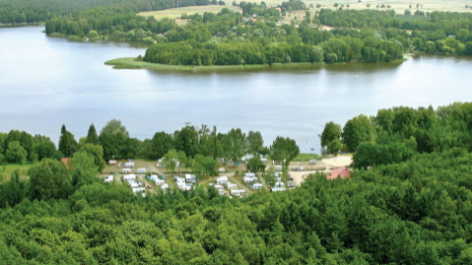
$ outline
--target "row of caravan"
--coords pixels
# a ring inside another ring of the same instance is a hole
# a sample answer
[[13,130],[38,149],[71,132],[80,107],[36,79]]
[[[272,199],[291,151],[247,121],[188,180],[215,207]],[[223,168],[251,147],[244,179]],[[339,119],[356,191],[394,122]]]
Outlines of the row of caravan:
[[[145,175],[146,171],[146,168],[138,168],[136,171],[137,174],[142,174],[144,173]],[[122,168],[122,173],[131,173],[131,169],[129,168],[124,168],[123,170]]]

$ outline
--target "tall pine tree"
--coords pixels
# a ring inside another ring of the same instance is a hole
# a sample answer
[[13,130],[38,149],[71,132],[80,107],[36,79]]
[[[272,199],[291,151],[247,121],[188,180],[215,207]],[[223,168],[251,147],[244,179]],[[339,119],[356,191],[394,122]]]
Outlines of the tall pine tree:
[[94,126],[94,124],[91,124],[88,131],[86,143],[89,143],[97,145],[99,143],[98,138],[97,132]]
[[70,157],[72,142],[66,129],[65,125],[63,125],[61,129],[61,134],[59,142],[59,148],[57,149],[63,153],[65,157]]

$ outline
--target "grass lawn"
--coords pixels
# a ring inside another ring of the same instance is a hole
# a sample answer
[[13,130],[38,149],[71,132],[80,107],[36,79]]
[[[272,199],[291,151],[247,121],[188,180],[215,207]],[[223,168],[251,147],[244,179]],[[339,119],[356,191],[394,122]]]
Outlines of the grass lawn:
[[291,161],[309,161],[313,159],[321,160],[321,156],[317,154],[311,154],[301,153]]
[[0,170],[2,171],[4,176],[4,181],[8,181],[15,170],[20,170],[20,178],[23,179],[27,179],[29,178],[27,175],[28,170],[34,165],[33,162],[29,161],[24,164],[25,165],[17,164],[11,164],[5,165],[5,169],[4,173],[3,171],[3,166],[0,166]]
[[[210,5],[206,6],[192,6],[162,10],[158,11],[142,12],[138,13],[138,15],[145,16],[154,16],[158,20],[163,18],[176,19],[180,18],[182,14],[192,15],[196,13],[203,15],[204,11],[205,12],[219,13],[225,7],[231,10],[236,11],[241,11],[241,8],[235,8],[230,5],[223,6],[217,5]],[[176,21],[178,24],[187,23],[181,20],[180,23]]]

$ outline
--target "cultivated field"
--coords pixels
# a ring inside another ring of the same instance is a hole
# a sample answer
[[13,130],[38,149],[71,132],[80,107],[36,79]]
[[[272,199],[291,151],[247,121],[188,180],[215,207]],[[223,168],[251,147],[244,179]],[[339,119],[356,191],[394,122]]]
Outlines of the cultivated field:
[[193,6],[177,8],[170,9],[158,11],[142,12],[138,13],[139,15],[146,16],[154,16],[158,20],[163,18],[176,19],[177,24],[185,24],[187,20],[179,20],[182,14],[192,15],[196,13],[202,14],[205,12],[209,12],[216,13],[220,12],[224,7],[228,8],[232,10],[241,12],[241,8],[236,8],[230,5],[223,6],[219,5],[210,5],[206,6]]
[[[411,10],[413,14],[416,9],[416,4],[419,2],[420,6],[419,10],[426,12],[439,11],[447,11],[468,12],[472,12],[472,9],[465,9],[465,5],[472,5],[472,1],[467,0],[467,1],[456,0],[456,1],[435,0],[421,1],[410,1],[404,0],[392,1],[364,0],[361,2],[350,0],[351,1],[325,0],[306,0],[304,1],[307,5],[312,4],[316,7],[317,4],[321,4],[323,6],[320,8],[330,8],[334,9],[334,3],[345,4],[345,5],[349,4],[351,9],[367,9],[367,4],[370,4],[370,9],[383,10],[387,8],[376,8],[377,4],[378,6],[385,5],[385,6],[390,5],[393,10],[398,14],[403,14],[406,9],[408,9],[410,4],[412,5]],[[275,4],[279,1],[274,1]]]

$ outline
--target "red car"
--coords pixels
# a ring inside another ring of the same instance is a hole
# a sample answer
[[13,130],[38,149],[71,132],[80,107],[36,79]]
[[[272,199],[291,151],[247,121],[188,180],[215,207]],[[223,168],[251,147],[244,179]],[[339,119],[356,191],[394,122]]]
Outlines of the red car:
[[152,189],[151,185],[148,185],[147,187],[148,189]]

